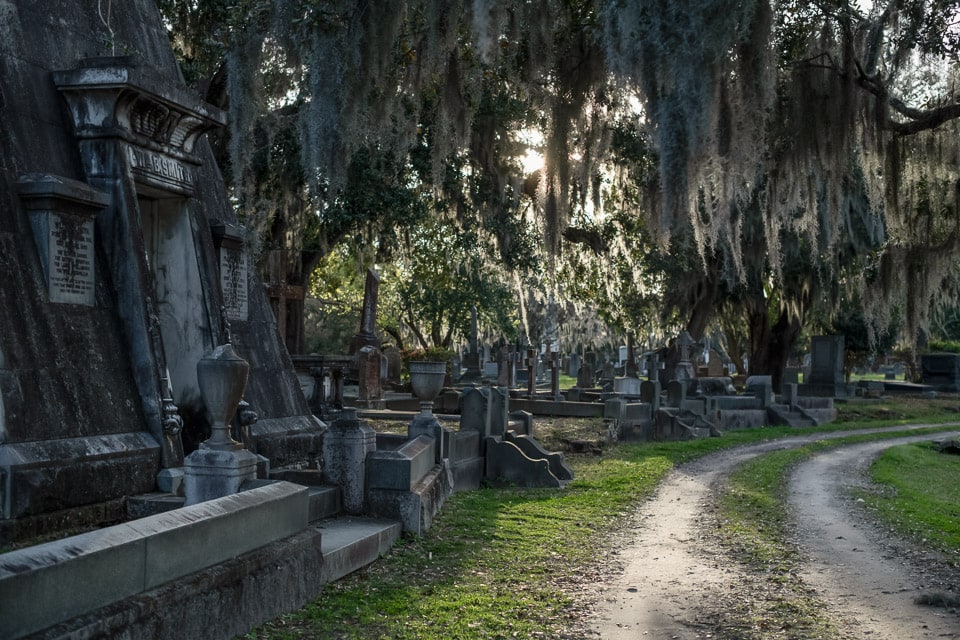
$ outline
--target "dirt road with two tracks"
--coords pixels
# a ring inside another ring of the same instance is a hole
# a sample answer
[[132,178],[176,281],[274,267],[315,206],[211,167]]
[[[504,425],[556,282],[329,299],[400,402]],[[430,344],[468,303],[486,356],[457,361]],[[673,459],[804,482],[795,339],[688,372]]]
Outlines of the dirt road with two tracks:
[[[958,437],[957,425],[948,425],[942,433],[846,446],[817,455],[797,468],[790,478],[789,501],[796,523],[795,541],[803,559],[802,568],[789,579],[819,604],[838,629],[840,637],[900,640],[927,638],[960,638],[960,617],[950,610],[915,604],[918,594],[960,589],[960,572],[944,563],[936,554],[922,551],[881,531],[849,493],[850,487],[863,484],[868,463],[885,448],[906,442]],[[740,463],[763,453],[846,434],[837,433],[787,439],[721,452],[683,466],[671,473],[653,499],[641,506],[636,528],[618,554],[622,571],[606,582],[591,630],[604,640],[742,638],[742,627],[726,624],[732,614],[752,598],[774,596],[757,592],[769,588],[734,558],[727,556],[716,535],[716,495],[729,471]],[[779,629],[769,637],[803,637]]]

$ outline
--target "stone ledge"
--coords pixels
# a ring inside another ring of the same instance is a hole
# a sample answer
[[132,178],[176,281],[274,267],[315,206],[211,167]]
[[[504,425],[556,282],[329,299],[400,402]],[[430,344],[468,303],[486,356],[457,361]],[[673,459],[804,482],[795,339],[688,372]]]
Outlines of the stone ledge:
[[0,555],[0,638],[16,638],[31,633],[227,560],[303,530],[307,526],[308,498],[307,488],[283,482],[273,484],[135,521]]

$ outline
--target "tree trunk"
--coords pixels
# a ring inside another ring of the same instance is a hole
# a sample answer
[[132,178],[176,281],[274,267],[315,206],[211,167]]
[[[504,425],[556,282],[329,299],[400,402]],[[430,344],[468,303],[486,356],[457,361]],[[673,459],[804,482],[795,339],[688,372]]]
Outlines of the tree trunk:
[[771,375],[774,391],[778,391],[781,386],[784,372],[787,362],[802,328],[802,319],[785,309],[781,310],[776,322],[771,326],[765,300],[752,302],[748,308],[751,350],[749,365],[749,375]]

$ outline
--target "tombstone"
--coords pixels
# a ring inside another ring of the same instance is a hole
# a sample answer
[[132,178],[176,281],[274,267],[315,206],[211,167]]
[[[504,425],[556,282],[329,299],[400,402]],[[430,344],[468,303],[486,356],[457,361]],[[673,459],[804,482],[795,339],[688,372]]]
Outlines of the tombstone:
[[822,384],[831,385],[844,383],[844,337],[839,335],[831,336],[816,336],[811,339],[811,356],[810,373],[805,382],[812,384]]
[[526,364],[527,370],[527,396],[532,399],[536,394],[536,382],[537,370],[539,363],[539,355],[535,349],[531,348],[527,350]]
[[388,385],[400,385],[402,368],[402,358],[400,350],[395,346],[390,345],[384,348],[383,353],[387,361],[385,381]]
[[799,384],[800,369],[797,367],[791,367],[787,366],[789,367],[785,367],[782,380],[782,384]]
[[368,409],[385,409],[385,402],[383,397],[381,371],[381,355],[379,349],[370,345],[361,347],[356,357],[358,376],[358,407]]
[[594,370],[589,364],[583,364],[579,369],[577,376],[577,387],[582,389],[591,388],[594,386]]
[[747,378],[745,385],[745,389],[747,393],[761,400],[761,404],[763,408],[767,408],[773,401],[772,376],[751,376]]
[[960,354],[946,353],[921,354],[921,372],[923,384],[931,386],[940,391],[960,391]]
[[546,352],[544,355],[544,361],[543,366],[545,370],[549,369],[550,377],[550,397],[555,400],[563,400],[559,390],[560,366],[560,353],[557,351],[551,351],[548,343]]
[[568,357],[567,370],[569,376],[576,378],[579,376],[581,365],[583,360],[579,354],[573,353]]
[[660,371],[662,364],[659,353],[654,352],[650,354],[648,361],[648,380],[654,382],[659,382],[660,378]]
[[718,377],[703,377],[699,378],[695,381],[700,394],[706,396],[716,396],[735,395],[736,392],[731,377],[720,376]]
[[498,358],[497,387],[511,388],[511,374],[512,360],[509,348],[504,345],[499,348],[498,353]]
[[509,421],[509,394],[508,389],[500,387],[489,387],[490,403],[490,435],[497,436],[503,436],[508,429]]
[[95,306],[94,217],[110,203],[107,195],[81,182],[62,177],[43,174],[27,174],[18,180],[17,191],[24,208],[28,213],[47,289],[47,298],[51,303]]
[[726,375],[726,373],[722,357],[716,350],[711,349],[709,352],[709,359],[707,365],[707,377],[722,377]]
[[641,382],[638,378],[628,377],[614,378],[614,392],[624,396],[635,397],[639,397],[641,389]]
[[781,403],[789,406],[792,410],[797,406],[798,398],[798,383],[783,383],[783,387]]
[[591,372],[595,373],[598,369],[598,358],[596,352],[592,351],[587,351],[584,355],[583,360],[583,364],[589,368]]
[[624,364],[624,376],[634,378],[638,377],[639,373],[637,368],[636,361],[635,344],[633,332],[629,332],[627,338],[627,352]]
[[696,370],[692,360],[692,353],[697,344],[691,337],[688,332],[684,331],[677,338],[675,344],[677,351],[679,360],[673,372],[673,379],[678,380],[689,380],[696,378]]
[[349,354],[353,355],[357,353],[365,346],[380,348],[380,340],[376,330],[376,323],[380,276],[372,269],[368,269],[366,276],[360,328],[351,341]]
[[486,437],[491,435],[492,412],[492,395],[490,387],[478,387],[470,385],[464,388],[459,401],[460,407],[460,430],[477,430],[481,435],[481,443]]
[[469,350],[463,359],[463,365],[465,370],[461,375],[459,381],[463,382],[478,381],[482,378],[481,363],[479,348],[478,323],[477,310],[475,306],[471,308],[471,332],[469,340]]
[[681,407],[686,397],[686,390],[687,388],[685,382],[676,380],[672,380],[667,383],[666,391],[667,391],[666,405],[672,407]]
[[656,413],[660,409],[661,393],[661,388],[659,380],[648,380],[642,382],[640,386],[640,402],[650,404],[652,408],[652,413]]
[[849,395],[844,374],[844,338],[841,334],[830,336],[816,336],[811,339],[811,356],[809,373],[804,378],[804,383],[799,386],[799,394],[811,396],[845,397]]
[[607,361],[602,364],[601,370],[601,379],[605,381],[612,381],[616,377],[616,373],[615,368],[612,362]]
[[358,418],[355,408],[345,408],[338,419],[329,426],[323,442],[323,474],[325,480],[340,487],[343,510],[349,514],[359,514],[363,512],[364,505],[367,459],[369,454],[376,450],[376,434],[366,421]]
[[[246,321],[248,317],[248,269],[246,254],[243,250],[243,227],[220,222],[210,227],[219,256],[220,276],[221,287],[223,291],[223,306],[227,319],[231,321]],[[286,321],[278,316],[278,328],[286,327]]]

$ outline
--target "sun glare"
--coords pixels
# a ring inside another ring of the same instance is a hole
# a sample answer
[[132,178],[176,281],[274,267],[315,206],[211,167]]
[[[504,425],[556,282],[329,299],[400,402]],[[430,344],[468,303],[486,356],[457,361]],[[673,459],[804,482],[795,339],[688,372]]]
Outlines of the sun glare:
[[525,154],[519,158],[519,161],[524,175],[530,175],[543,168],[545,163],[543,155],[533,148],[528,148]]
[[523,174],[526,176],[530,175],[544,167],[545,161],[544,157],[541,152],[544,142],[543,136],[541,132],[532,128],[522,130],[517,133],[517,138],[520,143],[524,144],[526,148],[526,152],[518,158]]

